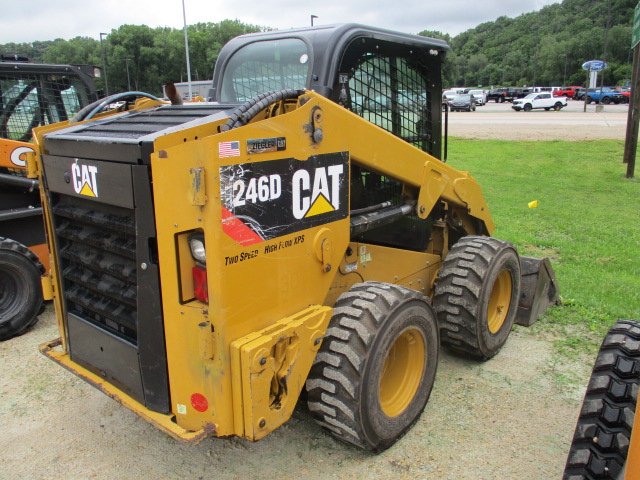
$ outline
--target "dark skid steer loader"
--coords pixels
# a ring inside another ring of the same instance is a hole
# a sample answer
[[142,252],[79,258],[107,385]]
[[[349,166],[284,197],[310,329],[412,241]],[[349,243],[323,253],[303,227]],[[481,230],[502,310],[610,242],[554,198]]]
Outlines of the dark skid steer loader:
[[34,64],[24,56],[3,54],[0,58],[0,341],[25,333],[38,319],[44,300],[51,300],[52,296],[49,273],[49,260],[37,180],[25,178],[27,174],[26,154],[34,151],[31,141],[33,127],[68,121],[78,110],[97,99],[95,80],[98,70],[94,66],[76,65]]
[[351,24],[245,35],[228,42],[217,59],[210,102],[175,105],[153,100],[139,101],[131,112],[80,119],[80,123],[38,133],[35,166],[43,186],[60,338],[41,347],[45,354],[174,437],[187,441],[234,435],[257,441],[288,420],[304,388],[310,410],[319,423],[338,438],[367,450],[380,451],[392,445],[418,420],[432,390],[441,343],[474,358],[490,359],[502,348],[514,321],[530,325],[557,299],[557,284],[548,260],[522,259],[510,243],[490,237],[495,226],[476,180],[441,161],[441,64],[449,47],[443,41]]

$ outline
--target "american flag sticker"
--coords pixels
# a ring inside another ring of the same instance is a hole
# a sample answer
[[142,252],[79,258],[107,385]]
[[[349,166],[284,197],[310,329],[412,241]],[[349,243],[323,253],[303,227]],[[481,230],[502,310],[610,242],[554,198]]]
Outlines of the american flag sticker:
[[233,141],[231,142],[219,142],[218,146],[219,158],[240,156],[240,141]]

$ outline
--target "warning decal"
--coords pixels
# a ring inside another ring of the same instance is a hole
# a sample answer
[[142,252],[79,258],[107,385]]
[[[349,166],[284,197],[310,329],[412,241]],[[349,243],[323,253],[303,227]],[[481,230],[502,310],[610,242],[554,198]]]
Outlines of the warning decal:
[[345,218],[348,214],[348,180],[349,176],[348,151],[314,156],[303,162],[292,158],[220,167],[220,174],[222,209],[222,230],[241,245],[246,246]]

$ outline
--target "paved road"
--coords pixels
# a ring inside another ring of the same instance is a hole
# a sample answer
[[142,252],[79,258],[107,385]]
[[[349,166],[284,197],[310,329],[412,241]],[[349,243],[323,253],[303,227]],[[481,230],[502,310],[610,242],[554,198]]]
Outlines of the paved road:
[[449,136],[473,138],[490,138],[508,140],[534,140],[555,139],[581,141],[585,140],[608,139],[625,140],[628,105],[605,105],[602,112],[596,112],[596,105],[588,105],[585,112],[583,102],[569,100],[567,107],[558,112],[552,111],[536,110],[529,112],[517,112],[512,109],[510,103],[497,104],[493,102],[477,108],[476,112],[457,112],[449,114]]

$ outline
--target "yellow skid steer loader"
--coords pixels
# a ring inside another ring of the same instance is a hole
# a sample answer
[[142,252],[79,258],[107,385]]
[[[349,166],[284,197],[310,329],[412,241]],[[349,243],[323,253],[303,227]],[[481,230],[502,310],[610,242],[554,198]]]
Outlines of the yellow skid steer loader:
[[449,46],[443,41],[350,24],[246,35],[230,41],[219,54],[209,102],[175,105],[148,99],[130,112],[79,120],[77,124],[38,132],[35,166],[43,188],[60,338],[41,347],[45,354],[174,437],[193,442],[208,436],[237,436],[256,441],[287,421],[305,388],[309,409],[320,424],[340,439],[370,451],[383,451],[400,438],[418,419],[432,390],[441,343],[479,360],[493,358],[506,341],[514,321],[530,325],[557,297],[557,284],[548,260],[523,259],[510,243],[490,237],[495,226],[476,180],[442,161],[441,65]]

